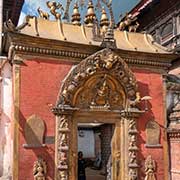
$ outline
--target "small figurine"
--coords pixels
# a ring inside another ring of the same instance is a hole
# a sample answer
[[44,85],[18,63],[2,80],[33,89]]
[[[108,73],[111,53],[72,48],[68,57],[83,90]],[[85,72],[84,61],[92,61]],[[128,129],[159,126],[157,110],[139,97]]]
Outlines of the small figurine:
[[155,162],[152,158],[150,154],[146,159],[145,162],[145,173],[146,175],[144,180],[156,180],[154,173],[156,166],[155,167]]
[[34,164],[33,172],[34,178],[34,180],[45,180],[46,178],[47,168],[46,163],[43,159],[39,157],[38,159]]
[[39,14],[40,17],[47,20],[48,18],[49,20],[49,14],[48,13],[41,10],[39,6],[39,8],[37,10]]
[[131,14],[127,14],[127,12],[124,19],[121,23],[120,21],[119,28],[120,31],[128,30],[130,32],[136,32],[137,28],[139,27],[139,23],[137,21],[136,23],[137,17],[133,17]]
[[47,5],[49,9],[50,7],[50,10],[51,14],[55,16],[56,20],[61,19],[61,13],[59,13],[55,10],[62,9],[60,10],[64,11],[64,9],[62,5],[63,4],[58,3],[54,1],[50,2],[51,1],[47,1]]

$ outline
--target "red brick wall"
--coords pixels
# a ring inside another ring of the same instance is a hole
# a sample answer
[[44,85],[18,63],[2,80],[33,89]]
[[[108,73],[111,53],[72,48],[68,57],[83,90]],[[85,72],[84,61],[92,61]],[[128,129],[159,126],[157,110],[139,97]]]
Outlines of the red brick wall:
[[[139,163],[141,166],[141,170],[140,174],[142,178],[145,174],[144,173],[144,161],[148,155],[152,155],[152,157],[156,162],[156,176],[157,180],[163,180],[165,179],[164,174],[164,152],[163,147],[155,148],[147,148],[145,147],[146,139],[145,129],[147,121],[153,119],[159,124],[161,131],[160,140],[160,144],[163,145],[164,139],[164,130],[165,118],[164,114],[163,93],[163,80],[161,75],[159,74],[146,71],[139,71],[135,68],[134,71],[136,78],[138,82],[138,88],[140,92],[141,96],[147,96],[147,95],[152,97],[152,99],[148,105],[149,111],[144,113],[139,119],[138,122],[138,126],[139,134],[138,138],[139,144]],[[144,105],[142,102],[141,108],[144,109]]]
[[[57,99],[58,94],[62,81],[68,73],[72,65],[65,63],[60,63],[56,61],[47,61],[29,60],[24,63],[21,67],[21,74],[20,97],[20,134],[19,139],[20,143],[19,148],[19,180],[32,180],[33,178],[32,168],[35,160],[37,160],[37,156],[41,156],[48,164],[48,180],[53,179],[54,173],[54,145],[49,145],[45,148],[37,149],[25,149],[21,146],[26,143],[24,137],[24,129],[25,123],[27,118],[33,114],[37,114],[39,116],[45,121],[46,125],[46,131],[45,136],[54,136],[55,124],[55,118],[50,109],[49,104],[55,104]],[[138,122],[138,128],[140,133],[138,138],[139,146],[139,162],[141,166],[141,176],[144,176],[144,161],[149,154],[151,154],[153,159],[157,162],[157,180],[164,180],[164,161],[163,148],[146,148],[144,145],[146,141],[145,132],[145,126],[148,120],[155,119],[161,127],[161,137],[160,143],[163,144],[164,134],[163,135],[164,123],[165,119],[163,109],[164,109],[163,100],[163,91],[162,78],[160,74],[134,69],[134,72],[138,82],[140,92],[142,96],[148,95],[152,97],[149,106],[150,110],[141,117]]]
[[33,172],[32,172],[34,161],[37,161],[37,156],[41,156],[48,164],[48,180],[53,179],[54,173],[54,145],[47,145],[47,147],[39,149],[26,149],[21,146],[26,143],[24,137],[24,130],[26,119],[33,114],[37,114],[39,116],[45,121],[46,125],[46,129],[45,136],[55,136],[55,117],[50,109],[49,104],[55,104],[56,102],[61,83],[69,71],[72,65],[66,63],[62,64],[55,61],[50,61],[52,62],[46,61],[30,60],[25,62],[25,64],[21,66],[20,93],[20,134],[19,138],[20,142],[19,149],[19,180],[33,180]]

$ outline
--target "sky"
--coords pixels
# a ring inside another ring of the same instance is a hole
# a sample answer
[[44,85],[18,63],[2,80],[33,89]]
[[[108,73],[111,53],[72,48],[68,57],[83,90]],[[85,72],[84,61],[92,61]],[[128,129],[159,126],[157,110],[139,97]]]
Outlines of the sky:
[[[19,21],[19,24],[22,24],[23,21],[25,16],[28,15],[33,15],[38,16],[37,10],[40,6],[42,10],[46,12],[49,12],[49,9],[48,9],[46,4],[47,0],[25,0],[21,13]],[[134,7],[140,0],[112,0],[114,14],[116,23],[119,21],[119,16],[122,15],[123,15]],[[87,6],[88,0],[84,0],[85,2],[85,4],[83,8],[78,8],[81,10],[81,14],[82,20],[85,15],[87,10]],[[66,4],[66,0],[55,0],[58,2],[62,3],[62,4],[65,9]],[[70,15],[72,14],[73,6],[74,2],[78,0],[72,0],[72,2],[70,8]],[[99,18],[100,16],[100,10],[96,9],[96,13]],[[97,4],[97,0],[93,0],[94,6]],[[102,7],[105,6],[102,2],[101,5]]]

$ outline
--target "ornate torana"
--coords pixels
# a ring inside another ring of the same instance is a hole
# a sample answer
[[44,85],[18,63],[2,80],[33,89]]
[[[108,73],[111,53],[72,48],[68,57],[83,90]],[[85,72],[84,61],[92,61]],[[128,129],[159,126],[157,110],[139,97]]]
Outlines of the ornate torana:
[[145,173],[146,175],[144,180],[156,180],[155,175],[155,173],[154,175],[156,167],[155,162],[152,158],[150,154],[146,159],[145,162]]
[[[109,49],[104,49],[90,56],[86,59],[81,62],[77,67],[75,67],[66,80],[67,81],[63,84],[62,91],[57,107],[64,105],[68,105],[74,108],[77,100],[78,90],[81,87],[83,87],[87,80],[94,77],[95,73],[99,78],[93,81],[92,80],[93,84],[91,84],[91,89],[87,89],[87,93],[92,93],[96,94],[96,99],[100,95],[107,96],[102,94],[107,91],[107,89],[112,89],[108,91],[108,97],[113,96],[114,101],[121,102],[121,98],[115,95],[118,91],[117,85],[116,87],[117,82],[122,85],[121,89],[125,92],[125,96],[130,100],[136,100],[136,93],[137,87],[136,80],[133,74],[130,70],[125,62],[117,55]],[[89,101],[94,103],[91,95]],[[104,88],[105,90],[100,93],[100,89]],[[102,80],[104,84],[100,83]],[[115,81],[111,80],[115,78]],[[95,101],[96,103],[99,101]],[[113,86],[114,83],[114,88]]]
[[46,178],[47,170],[47,166],[45,161],[40,157],[39,157],[37,161],[34,163],[33,172],[34,180],[45,180]]

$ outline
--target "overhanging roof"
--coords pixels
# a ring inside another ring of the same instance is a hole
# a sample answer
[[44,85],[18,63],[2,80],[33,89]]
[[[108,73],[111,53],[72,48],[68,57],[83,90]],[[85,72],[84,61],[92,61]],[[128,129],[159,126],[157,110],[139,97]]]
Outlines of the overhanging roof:
[[[95,35],[93,29],[94,28],[88,27],[83,25],[79,26],[68,23],[62,23],[59,21],[53,21],[45,20],[41,18],[33,18],[29,20],[29,25],[20,31],[20,34],[28,35],[34,37],[38,37],[46,39],[57,40],[67,42],[77,43],[87,45],[91,45],[100,46],[102,42],[103,41],[95,40]],[[116,41],[117,47],[117,49],[125,50],[129,51],[142,52],[160,54],[170,54],[173,52],[169,52],[167,48],[163,47],[155,42],[152,37],[152,36],[148,34],[129,32],[124,31],[114,30],[114,37]]]

